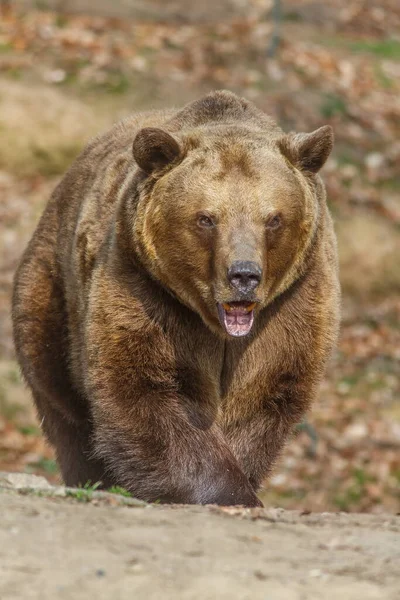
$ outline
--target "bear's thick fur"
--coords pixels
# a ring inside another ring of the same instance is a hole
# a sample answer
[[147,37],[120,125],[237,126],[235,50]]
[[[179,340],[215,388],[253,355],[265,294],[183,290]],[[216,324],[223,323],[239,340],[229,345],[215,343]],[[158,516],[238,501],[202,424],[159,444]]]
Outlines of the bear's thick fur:
[[68,486],[101,481],[105,487],[118,483],[135,496],[149,501],[260,505],[256,492],[270,470],[293,426],[300,421],[312,402],[337,335],[339,295],[335,238],[319,172],[333,146],[331,127],[323,127],[310,134],[287,134],[251,103],[229,92],[214,92],[178,111],[140,113],[114,126],[108,133],[93,140],[70,168],[50,200],[19,266],[15,281],[13,308],[15,344],[24,377],[33,393],[44,432],[55,448],[63,477]]

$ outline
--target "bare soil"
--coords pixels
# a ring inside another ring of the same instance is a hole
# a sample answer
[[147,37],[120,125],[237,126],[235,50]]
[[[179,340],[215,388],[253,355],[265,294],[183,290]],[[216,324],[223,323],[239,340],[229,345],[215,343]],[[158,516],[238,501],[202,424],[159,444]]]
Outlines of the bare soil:
[[254,509],[150,505],[111,494],[50,487],[44,479],[32,476],[3,474],[0,478],[0,592],[2,600],[52,599],[77,600],[90,598],[122,600],[133,597],[151,599],[227,599],[320,600],[326,598],[346,600],[394,600],[399,597],[400,517],[385,515],[307,514],[279,509]]

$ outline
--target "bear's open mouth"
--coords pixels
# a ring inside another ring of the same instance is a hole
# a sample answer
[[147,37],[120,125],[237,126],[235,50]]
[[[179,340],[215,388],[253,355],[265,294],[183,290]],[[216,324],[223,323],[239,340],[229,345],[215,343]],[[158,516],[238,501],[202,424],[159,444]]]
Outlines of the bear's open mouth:
[[239,337],[247,335],[251,330],[254,320],[254,309],[257,303],[251,302],[231,302],[227,303],[218,303],[218,312],[221,324],[222,324],[228,334],[235,337]]

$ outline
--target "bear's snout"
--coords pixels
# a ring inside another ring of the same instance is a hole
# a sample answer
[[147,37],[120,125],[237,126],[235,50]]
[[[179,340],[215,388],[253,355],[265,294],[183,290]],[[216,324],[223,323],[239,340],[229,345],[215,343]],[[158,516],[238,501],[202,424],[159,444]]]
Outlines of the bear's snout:
[[246,294],[254,291],[260,285],[262,274],[262,268],[255,261],[235,261],[228,270],[228,279],[232,287],[237,290],[242,294]]

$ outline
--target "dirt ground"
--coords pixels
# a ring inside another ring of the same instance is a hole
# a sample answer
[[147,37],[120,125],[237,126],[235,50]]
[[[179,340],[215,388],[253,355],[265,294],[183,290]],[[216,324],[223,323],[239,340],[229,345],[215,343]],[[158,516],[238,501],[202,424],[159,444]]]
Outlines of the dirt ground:
[[42,478],[23,476],[23,481],[0,473],[0,596],[2,600],[77,600],[90,598],[124,600],[129,598],[197,600],[321,600],[325,599],[358,600],[398,600],[400,588],[399,564],[400,560],[400,518],[386,515],[307,514],[279,509],[253,509],[149,505],[125,505],[130,500],[98,492],[85,499],[81,490],[68,490],[48,487]]
[[216,599],[320,600],[338,598],[342,600],[397,600],[400,587],[399,563],[400,559],[400,518],[392,516],[333,514],[307,514],[279,509],[255,509],[146,505],[142,503],[127,505],[129,500],[96,491],[86,499],[79,490],[65,492],[65,488],[50,488],[42,477],[24,476],[20,479],[0,474],[0,596],[2,600],[54,599],[77,600],[90,598],[123,600],[130,598],[200,600]]

